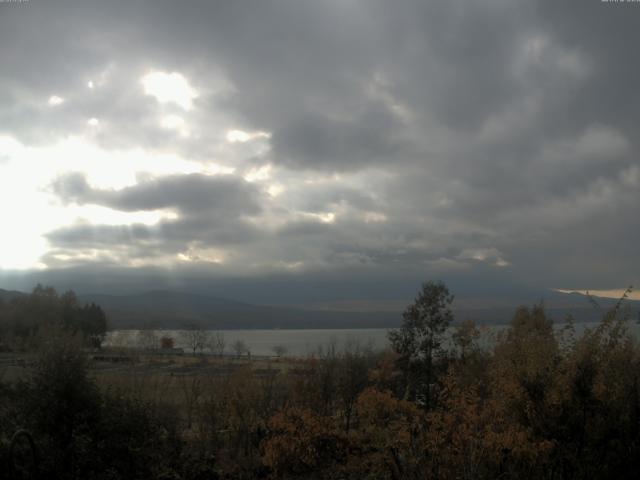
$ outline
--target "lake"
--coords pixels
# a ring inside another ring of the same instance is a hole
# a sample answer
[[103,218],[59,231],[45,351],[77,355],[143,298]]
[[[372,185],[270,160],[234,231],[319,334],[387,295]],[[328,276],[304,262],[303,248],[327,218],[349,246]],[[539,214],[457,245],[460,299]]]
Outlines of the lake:
[[[233,354],[232,344],[239,340],[245,343],[252,355],[274,355],[274,347],[281,346],[285,348],[288,355],[299,356],[305,356],[315,353],[321,348],[326,348],[331,345],[335,345],[338,351],[343,350],[346,345],[354,342],[364,346],[369,346],[374,350],[383,350],[388,344],[387,335],[388,329],[378,328],[370,329],[276,329],[254,330],[223,330],[218,332],[224,335],[226,346],[225,354]],[[105,341],[105,346],[138,347],[148,345],[158,345],[160,336],[167,336],[173,338],[176,347],[190,351],[184,339],[183,330],[116,330],[109,332]],[[490,345],[498,332],[506,328],[506,325],[478,326],[482,334],[478,342],[482,345]],[[587,328],[593,328],[598,322],[576,323],[576,332],[579,334]],[[640,332],[640,326],[635,322],[629,322],[630,330],[637,336]],[[555,327],[560,330],[565,324],[558,322]]]
[[[319,348],[324,348],[334,344],[339,351],[351,342],[356,342],[362,345],[369,345],[375,350],[383,350],[387,344],[386,329],[266,329],[264,330],[224,330],[218,332],[224,335],[226,343],[225,353],[229,354],[233,353],[231,345],[239,340],[245,343],[252,355],[274,355],[273,347],[280,346],[285,348],[288,355],[304,356],[317,352]],[[116,330],[108,333],[104,346],[121,346],[132,347],[144,345],[148,341],[149,331],[131,330]],[[183,330],[158,330],[154,332],[158,339],[162,336],[168,336],[174,339],[175,346],[189,351],[188,344],[184,341]]]

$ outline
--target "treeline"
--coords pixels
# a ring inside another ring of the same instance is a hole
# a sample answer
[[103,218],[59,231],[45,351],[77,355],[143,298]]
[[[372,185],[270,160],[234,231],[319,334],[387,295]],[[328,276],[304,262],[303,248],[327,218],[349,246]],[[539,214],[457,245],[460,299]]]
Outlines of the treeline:
[[[282,411],[269,420],[269,437],[263,444],[263,460],[279,478],[438,478],[447,479],[502,478],[570,479],[577,478],[637,478],[640,465],[640,347],[628,330],[629,316],[622,301],[604,315],[601,324],[577,337],[570,317],[562,329],[555,330],[542,305],[518,308],[508,328],[496,337],[490,349],[478,347],[479,331],[472,322],[463,322],[454,329],[452,350],[443,349],[444,331],[453,319],[449,307],[453,298],[443,284],[426,283],[414,303],[405,310],[403,327],[389,333],[393,348],[370,370],[351,410],[337,402],[328,409],[320,409],[311,402],[303,402]],[[310,397],[321,398],[320,390]]]
[[[247,365],[214,374],[205,370],[175,377],[181,395],[178,403],[155,378],[144,384],[136,371],[130,389],[105,388],[92,376],[79,343],[60,330],[39,346],[39,359],[30,379],[0,386],[0,454],[9,456],[9,433],[25,427],[32,434],[40,454],[37,473],[45,478],[121,479],[200,479],[231,478],[316,479],[459,479],[492,478],[511,479],[636,478],[640,462],[640,347],[629,331],[623,301],[604,314],[598,326],[577,336],[570,318],[562,329],[555,328],[542,305],[517,309],[509,326],[487,347],[479,346],[480,330],[470,321],[456,326],[451,345],[443,343],[446,328],[453,319],[450,309],[452,297],[442,283],[425,283],[414,303],[406,309],[402,327],[390,333],[390,350],[378,354],[354,342],[339,350],[331,345],[306,360],[290,360],[278,369]],[[28,444],[24,443],[14,471],[34,475]]]
[[81,305],[75,293],[71,290],[59,295],[53,287],[46,287],[39,284],[33,290],[31,294],[17,296],[8,301],[0,301],[0,342],[4,347],[21,350],[28,349],[33,343],[38,334],[44,330],[59,327],[72,334],[77,334],[84,338],[88,346],[99,347],[104,339],[107,329],[107,318],[101,307],[93,303]]

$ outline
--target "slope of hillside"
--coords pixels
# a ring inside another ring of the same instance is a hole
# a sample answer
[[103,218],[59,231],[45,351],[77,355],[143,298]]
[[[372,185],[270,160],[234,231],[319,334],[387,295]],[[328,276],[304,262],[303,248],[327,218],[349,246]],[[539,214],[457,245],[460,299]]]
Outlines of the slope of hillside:
[[[147,292],[125,295],[93,294],[80,295],[79,300],[83,303],[93,302],[101,306],[107,314],[112,328],[139,328],[154,327],[179,328],[191,324],[220,329],[287,328],[392,328],[401,325],[403,307],[412,301],[396,301],[382,308],[379,303],[361,300],[350,302],[339,301],[333,304],[312,305],[293,307],[255,305],[224,298],[186,292],[156,290]],[[480,324],[503,324],[509,322],[516,308],[521,305],[530,305],[542,301],[551,317],[560,322],[570,313],[579,322],[599,321],[603,312],[615,305],[618,300],[607,298],[595,298],[601,309],[595,308],[585,295],[577,293],[565,293],[549,290],[516,296],[470,296],[456,297],[453,306],[456,321],[471,319]],[[25,293],[0,289],[0,300],[6,303]],[[640,312],[640,301],[628,301],[625,304],[634,319]]]
[[154,291],[145,293],[121,296],[113,295],[83,295],[78,298],[84,302],[95,302],[104,308],[113,327],[178,327],[190,324],[197,324],[211,328],[232,329],[261,328],[331,328],[392,327],[398,324],[399,315],[391,312],[333,312],[311,311],[293,308],[253,305],[232,300],[182,292]]
[[[302,308],[254,305],[221,298],[182,292],[153,291],[146,293],[122,296],[108,295],[84,295],[79,298],[83,301],[93,301],[99,304],[106,310],[114,327],[130,326],[134,327],[149,326],[175,327],[193,323],[213,328],[236,329],[253,328],[354,328],[395,327],[400,324],[403,306],[411,302],[397,302],[397,309],[367,309],[366,302],[357,309],[347,308],[343,302],[332,308],[324,306],[309,306]],[[573,294],[550,291],[516,297],[467,297],[457,298],[452,306],[457,320],[473,319],[480,324],[499,324],[508,322],[519,305],[530,305],[542,301],[550,315],[558,321],[570,314],[578,321],[596,321],[600,319],[603,311],[615,305],[616,299],[596,298],[601,310],[596,309],[583,294]],[[638,314],[640,302],[626,301],[633,316]]]
[[8,303],[9,302],[15,298],[25,295],[25,293],[17,291],[0,289],[0,301]]

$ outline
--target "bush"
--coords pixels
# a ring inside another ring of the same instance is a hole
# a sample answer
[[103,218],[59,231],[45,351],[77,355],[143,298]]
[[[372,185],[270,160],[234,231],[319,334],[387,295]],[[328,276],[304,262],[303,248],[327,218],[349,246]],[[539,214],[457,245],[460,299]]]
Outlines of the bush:
[[41,350],[36,361],[32,378],[19,384],[13,397],[20,422],[32,431],[43,454],[42,472],[49,478],[118,479],[151,479],[172,469],[181,452],[175,412],[134,399],[120,396],[112,392],[101,393],[87,371],[87,359],[81,348],[81,340],[52,329],[41,343]]

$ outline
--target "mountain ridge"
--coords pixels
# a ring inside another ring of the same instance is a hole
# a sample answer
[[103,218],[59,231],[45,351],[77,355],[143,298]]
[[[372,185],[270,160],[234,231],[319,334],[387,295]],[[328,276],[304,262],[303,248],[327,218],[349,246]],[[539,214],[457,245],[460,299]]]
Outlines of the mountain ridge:
[[[143,292],[121,295],[98,293],[77,295],[81,303],[95,303],[101,306],[107,314],[112,328],[177,328],[194,325],[206,328],[229,329],[318,328],[392,328],[400,325],[404,308],[411,300],[396,300],[388,304],[387,308],[379,308],[381,304],[374,301],[359,300],[296,306],[258,305],[207,294],[157,289]],[[455,299],[452,307],[456,321],[471,319],[480,324],[506,324],[511,318],[516,308],[521,305],[531,305],[542,301],[549,314],[558,322],[571,313],[578,322],[597,321],[603,312],[593,307],[586,295],[577,292],[567,293],[550,290],[545,292],[533,292],[529,295],[507,296],[463,296]],[[26,293],[0,289],[0,299],[7,302]],[[619,300],[603,297],[593,297],[603,310],[610,308]],[[626,300],[633,316],[640,312],[640,300]]]

